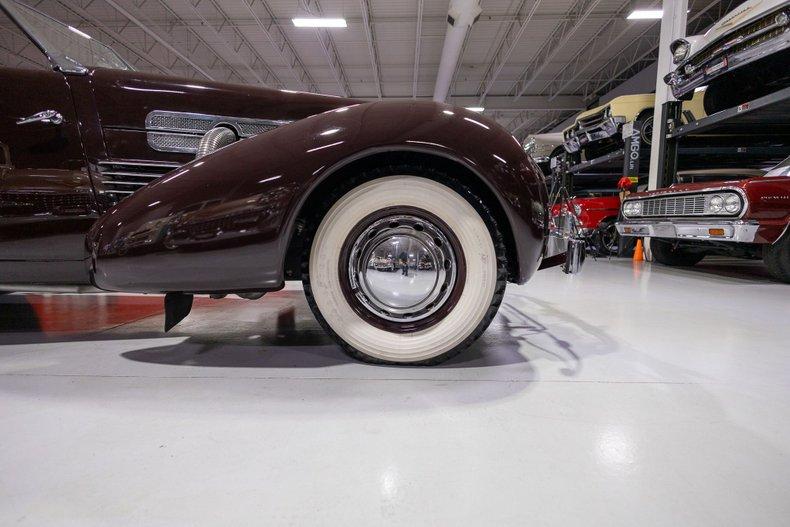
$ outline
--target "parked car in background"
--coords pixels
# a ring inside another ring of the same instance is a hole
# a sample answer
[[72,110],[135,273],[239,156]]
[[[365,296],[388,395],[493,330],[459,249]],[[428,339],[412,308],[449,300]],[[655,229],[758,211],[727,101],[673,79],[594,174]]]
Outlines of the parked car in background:
[[[655,94],[636,94],[617,97],[606,103],[581,113],[575,117],[574,123],[563,131],[564,148],[570,153],[581,152],[585,160],[590,160],[618,150],[624,146],[622,134],[623,125],[627,123],[638,123],[640,139],[643,145],[650,145],[652,141],[653,119],[655,100]],[[686,122],[704,117],[703,99],[704,93],[699,92],[689,101],[683,104],[683,118]]]
[[552,216],[556,217],[562,213],[564,208],[572,210],[581,234],[588,242],[590,248],[595,254],[603,256],[613,256],[618,254],[619,235],[616,228],[616,223],[620,209],[621,202],[618,194],[593,193],[589,195],[577,195],[573,197],[566,203],[554,205],[552,209]]
[[686,37],[674,41],[670,46],[676,68],[664,78],[665,82],[670,85],[676,98],[685,100],[691,98],[697,88],[707,85],[704,101],[705,110],[709,114],[749,101],[788,86],[790,78],[790,0],[749,0],[739,5],[708,29],[704,34]]
[[[539,269],[565,263],[568,272],[579,268],[581,243],[550,230],[546,181],[512,135],[495,122],[469,110],[426,101],[380,101],[367,103],[338,97],[138,73],[112,49],[34,9],[14,1],[0,0],[0,37],[29,38],[31,42],[15,60],[27,68],[0,68],[0,290],[97,288],[109,291],[164,294],[166,330],[189,314],[194,293],[220,297],[233,293],[252,300],[282,288],[286,280],[302,280],[308,303],[320,323],[350,355],[369,362],[430,365],[440,362],[464,349],[486,329],[499,308],[507,282],[524,283]],[[371,257],[392,255],[400,260],[403,253],[421,255],[420,273],[369,273]]]
[[529,135],[525,140],[523,144],[524,150],[538,165],[541,169],[544,175],[548,176],[551,172],[551,168],[550,163],[552,158],[563,152],[563,136],[561,132],[556,133],[534,134]]
[[662,264],[676,266],[691,266],[702,260],[706,255],[719,254],[763,259],[769,271],[778,280],[790,283],[790,164],[790,157],[761,176],[740,178],[734,180],[676,184],[669,188],[633,194],[624,199],[622,210],[623,220],[616,224],[621,236],[651,236],[651,248],[654,259]]

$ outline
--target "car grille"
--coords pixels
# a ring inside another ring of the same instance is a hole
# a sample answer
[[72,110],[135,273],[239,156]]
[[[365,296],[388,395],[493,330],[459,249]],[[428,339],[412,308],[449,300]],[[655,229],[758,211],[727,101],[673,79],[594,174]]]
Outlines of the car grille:
[[594,114],[583,117],[578,119],[578,128],[587,128],[599,125],[605,120],[607,112],[608,106],[600,111]]
[[[685,67],[687,73],[692,73],[688,70],[696,71],[713,59],[726,53],[737,53],[765,42],[781,34],[786,30],[786,26],[771,27],[776,25],[775,18],[779,12],[773,12],[763,17],[758,20],[722,37],[696,55],[691,58]],[[728,43],[734,43],[729,47],[725,50]],[[743,40],[737,44],[737,40]]]
[[62,193],[54,193],[50,194],[35,192],[0,192],[0,212],[8,215],[51,214],[60,216],[83,215],[95,212],[92,193],[88,192]]
[[117,202],[157,179],[166,173],[182,165],[177,163],[136,161],[102,161],[97,164],[103,185],[102,193],[111,204]]
[[690,195],[684,196],[653,198],[642,200],[642,211],[641,216],[680,216],[703,215],[705,211],[705,195]]

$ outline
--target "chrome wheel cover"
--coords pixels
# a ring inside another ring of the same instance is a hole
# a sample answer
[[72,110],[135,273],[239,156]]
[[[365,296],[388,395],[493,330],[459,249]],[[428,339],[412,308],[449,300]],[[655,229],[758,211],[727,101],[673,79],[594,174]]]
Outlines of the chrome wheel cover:
[[363,229],[353,242],[349,256],[347,273],[351,292],[362,306],[377,317],[392,322],[415,322],[426,318],[437,312],[450,296],[455,285],[458,272],[458,264],[451,244],[441,228],[427,219],[407,214],[397,214],[378,219]]

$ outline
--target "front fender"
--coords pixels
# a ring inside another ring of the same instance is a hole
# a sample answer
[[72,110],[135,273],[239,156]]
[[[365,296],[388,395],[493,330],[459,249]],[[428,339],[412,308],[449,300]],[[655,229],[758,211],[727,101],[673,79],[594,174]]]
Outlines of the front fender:
[[492,121],[469,111],[435,103],[406,101],[365,103],[331,110],[232,145],[175,170],[127,198],[98,220],[88,236],[94,284],[102,289],[143,292],[193,291],[206,292],[278,289],[283,283],[283,260],[300,208],[313,188],[348,163],[375,152],[413,150],[450,158],[468,167],[490,187],[509,221],[519,261],[518,281],[525,281],[536,269],[540,259],[546,218],[546,187],[538,169],[524,153],[517,140]]

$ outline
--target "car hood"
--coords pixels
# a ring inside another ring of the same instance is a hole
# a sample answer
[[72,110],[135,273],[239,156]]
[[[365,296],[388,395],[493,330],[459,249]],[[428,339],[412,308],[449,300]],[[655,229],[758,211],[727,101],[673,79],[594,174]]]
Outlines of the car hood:
[[712,190],[718,190],[724,188],[745,188],[749,181],[763,178],[751,178],[747,179],[734,181],[717,181],[681,184],[677,184],[670,187],[649,191],[633,193],[628,196],[628,199],[657,196],[676,193]]
[[187,79],[140,72],[97,68],[90,73],[91,84],[103,128],[144,129],[146,116],[153,110],[217,115],[225,116],[292,121],[332,109],[362,102],[354,99],[258,86],[243,85],[205,80]]

